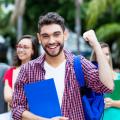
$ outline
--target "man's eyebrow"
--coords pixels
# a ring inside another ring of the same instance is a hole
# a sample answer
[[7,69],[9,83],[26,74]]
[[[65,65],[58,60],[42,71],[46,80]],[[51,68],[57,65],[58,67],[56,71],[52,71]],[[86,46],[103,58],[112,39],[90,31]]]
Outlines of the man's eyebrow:
[[49,35],[46,33],[41,33],[43,34],[39,34],[42,35]]
[[[57,33],[61,33],[61,31],[57,31],[53,32],[53,34]],[[39,34],[42,35],[50,35],[46,33],[41,33],[43,34]]]
[[62,33],[60,31],[56,31],[53,33]]

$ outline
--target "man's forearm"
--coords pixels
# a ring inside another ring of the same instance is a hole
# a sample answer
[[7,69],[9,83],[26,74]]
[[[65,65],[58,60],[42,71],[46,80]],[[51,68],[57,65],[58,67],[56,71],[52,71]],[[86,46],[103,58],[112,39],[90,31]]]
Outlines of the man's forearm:
[[105,57],[101,49],[101,46],[98,44],[93,48],[96,54],[97,61],[99,65],[99,77],[102,83],[111,90],[113,90],[114,86],[113,80],[112,77],[112,72],[110,66]]
[[90,46],[94,49],[96,55],[97,61],[99,65],[99,77],[101,81],[105,86],[111,90],[113,90],[114,86],[114,84],[112,78],[112,74],[111,69],[108,62],[107,61],[103,53],[100,45],[95,34],[94,30],[90,30],[88,31],[83,34],[83,39],[84,37],[85,41],[89,42]]

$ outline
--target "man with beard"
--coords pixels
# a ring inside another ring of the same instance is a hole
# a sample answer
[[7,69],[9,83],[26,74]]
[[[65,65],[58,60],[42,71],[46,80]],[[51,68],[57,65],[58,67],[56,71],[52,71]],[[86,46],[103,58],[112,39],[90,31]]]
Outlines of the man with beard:
[[[38,24],[38,31],[37,35],[39,42],[42,46],[45,52],[45,54],[40,56],[40,57],[22,66],[15,86],[15,91],[14,91],[12,108],[13,116],[14,120],[51,120],[84,120],[84,113],[81,100],[81,95],[79,89],[79,85],[76,79],[73,65],[73,61],[74,55],[63,48],[64,46],[64,42],[66,38],[66,34],[65,29],[64,20],[61,16],[56,13],[52,12],[50,12],[40,17]],[[45,79],[50,79],[48,78],[53,78],[54,80],[58,96],[59,102],[61,108],[62,116],[55,116],[52,118],[45,118],[41,116],[38,116],[30,112],[28,106],[28,102],[25,95],[24,90],[24,85],[28,84],[29,83],[36,82]],[[114,86],[111,73],[110,68],[103,54],[100,46],[98,42],[95,34],[93,30],[89,30],[83,34],[83,38],[87,41],[88,41],[91,46],[94,50],[97,56],[99,66],[99,70],[97,70],[95,66],[89,61],[87,60],[82,56],[80,56],[80,58],[84,75],[85,80],[88,86],[89,87],[93,89],[94,91],[102,93],[104,92],[108,92],[112,91]]]

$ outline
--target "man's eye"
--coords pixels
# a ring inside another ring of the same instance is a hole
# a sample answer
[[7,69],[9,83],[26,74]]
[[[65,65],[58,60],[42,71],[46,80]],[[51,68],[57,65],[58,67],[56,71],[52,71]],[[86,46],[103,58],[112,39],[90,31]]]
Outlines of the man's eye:
[[49,38],[49,36],[45,35],[44,34],[43,38]]
[[56,37],[60,36],[60,33],[56,33],[55,32],[54,37]]

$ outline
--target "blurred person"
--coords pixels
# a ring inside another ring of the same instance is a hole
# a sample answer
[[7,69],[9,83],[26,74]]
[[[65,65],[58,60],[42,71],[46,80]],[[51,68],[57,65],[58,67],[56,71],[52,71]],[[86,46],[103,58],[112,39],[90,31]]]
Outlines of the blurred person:
[[118,73],[120,73],[120,69],[118,68],[114,68],[114,71]]
[[[12,109],[12,115],[14,120],[69,120],[84,120],[84,113],[82,105],[80,89],[79,85],[76,79],[73,64],[74,55],[70,52],[64,49],[64,42],[66,39],[66,34],[65,30],[64,19],[58,14],[54,12],[50,12],[40,17],[38,24],[38,32],[37,34],[39,42],[42,46],[45,52],[45,53],[36,59],[22,66],[15,85],[15,89],[13,94]],[[46,118],[39,116],[36,115],[31,112],[30,112],[28,104],[27,99],[24,92],[24,85],[35,82],[40,81],[44,79],[50,79],[48,78],[53,78],[56,86],[59,102],[61,109],[61,111],[63,116],[56,116],[52,118]],[[114,85],[112,80],[112,76],[109,69],[110,69],[109,65],[104,57],[100,46],[98,42],[94,31],[93,30],[89,30],[83,34],[83,38],[90,43],[91,47],[94,49],[97,55],[100,68],[97,71],[96,66],[95,66],[89,61],[82,56],[80,56],[80,58],[84,75],[87,85],[95,91],[100,93],[107,92],[111,92],[113,89]],[[107,73],[106,79],[103,80],[103,75],[104,77]],[[102,57],[103,59],[100,58]]]
[[[103,118],[103,120],[119,120],[120,118],[119,111],[120,113],[120,97],[119,100],[117,100],[114,98],[109,98],[111,97],[106,94],[105,95],[104,101],[105,103],[105,108]],[[119,72],[115,72],[113,68],[112,61],[112,59],[110,49],[108,44],[103,42],[100,43],[100,44],[103,52],[106,57],[107,60],[110,66],[112,77],[114,81],[116,80],[120,80],[120,74]],[[97,65],[97,58],[94,51],[93,51],[91,56],[91,60],[93,63]],[[115,87],[116,89],[116,86]]]
[[9,68],[9,64],[8,66],[5,62],[6,62],[7,46],[6,47],[5,43],[0,42],[0,114],[6,112],[7,112],[7,104],[4,99],[4,84],[3,79],[5,71]]
[[[26,63],[31,60],[36,59],[34,58],[38,57],[38,47],[37,49],[38,44],[37,44],[38,42],[34,36],[29,35],[26,35],[22,36],[19,40],[16,45],[16,55],[15,55],[13,67],[12,67],[6,71],[5,75],[4,76],[5,87],[4,88],[4,98],[6,102],[7,102],[10,107],[11,107],[12,97],[14,89],[14,85],[16,81],[18,74],[20,70],[21,66],[22,65]],[[4,120],[1,118],[4,118],[5,120],[9,120],[11,119],[10,115],[11,117],[11,110],[10,112],[0,115],[0,120]]]
[[[105,55],[108,62],[110,66],[111,72],[114,80],[120,79],[120,73],[119,72],[115,72],[113,68],[112,61],[112,59],[110,49],[108,44],[103,42],[100,42],[100,45],[104,54]],[[93,49],[92,54],[90,60],[96,65],[98,65],[97,60],[96,54],[95,53]]]

